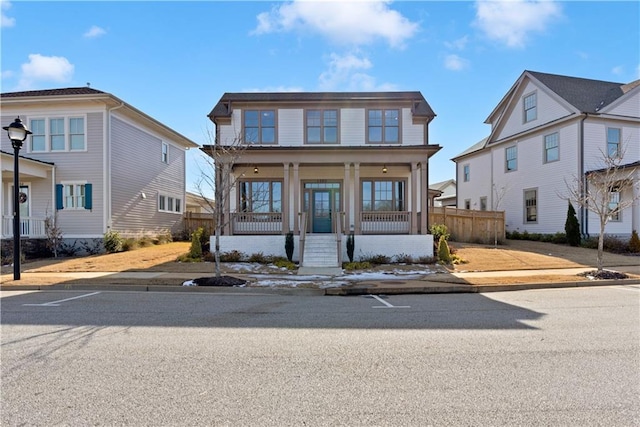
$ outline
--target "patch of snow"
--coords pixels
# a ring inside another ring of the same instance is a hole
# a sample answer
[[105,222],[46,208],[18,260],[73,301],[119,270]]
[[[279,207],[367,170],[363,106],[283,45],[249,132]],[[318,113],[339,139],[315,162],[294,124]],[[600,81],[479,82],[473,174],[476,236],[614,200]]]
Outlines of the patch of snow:
[[193,280],[190,280],[183,282],[182,286],[197,286],[197,285]]

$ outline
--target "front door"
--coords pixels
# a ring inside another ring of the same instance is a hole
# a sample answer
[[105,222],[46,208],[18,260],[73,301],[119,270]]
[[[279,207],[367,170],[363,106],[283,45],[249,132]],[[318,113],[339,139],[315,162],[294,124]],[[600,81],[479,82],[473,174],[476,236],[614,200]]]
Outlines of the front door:
[[332,204],[331,191],[327,190],[314,190],[312,193],[312,233],[330,233],[332,230]]

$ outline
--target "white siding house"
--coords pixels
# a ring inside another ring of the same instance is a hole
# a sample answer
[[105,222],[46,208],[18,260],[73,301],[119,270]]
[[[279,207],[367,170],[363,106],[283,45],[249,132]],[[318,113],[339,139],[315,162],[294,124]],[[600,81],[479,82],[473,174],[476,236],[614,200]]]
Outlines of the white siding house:
[[[619,196],[628,200],[637,199],[640,156],[640,81],[625,84],[593,80],[529,71],[525,71],[491,113],[485,123],[492,125],[489,136],[452,159],[456,164],[458,188],[458,208],[478,209],[482,197],[488,198],[489,209],[505,210],[507,230],[534,233],[550,233],[563,232],[567,211],[567,185],[582,180],[590,172],[603,168],[603,160],[613,143],[625,151],[620,163],[633,173],[634,189]],[[640,210],[637,200],[630,208],[608,223],[605,231],[609,234],[626,237],[640,227]],[[575,205],[584,236],[599,234],[599,223],[594,214]]]
[[[18,116],[33,134],[25,140],[19,156],[20,187],[27,197],[21,207],[21,235],[26,238],[40,239],[44,237],[44,219],[57,213],[58,223],[67,244],[97,244],[108,230],[118,231],[124,236],[155,235],[179,230],[185,199],[185,150],[198,145],[113,95],[87,87],[73,88],[2,93],[1,126],[7,126]],[[6,134],[1,138],[2,162],[2,184],[0,188],[0,207],[2,215],[2,239],[10,239],[13,235],[13,173],[14,151]]]
[[[356,257],[369,254],[432,256],[432,237],[428,233],[428,159],[441,148],[428,142],[428,125],[436,115],[420,92],[344,93],[319,93],[224,93],[209,115],[216,128],[216,146],[227,147],[240,142],[243,150],[238,160],[228,164],[222,174],[230,173],[239,180],[226,200],[224,211],[230,221],[225,221],[222,251],[237,250],[249,254],[261,251],[266,254],[284,255],[284,235],[292,231],[296,240],[295,258],[307,266],[329,265],[334,268],[345,255],[345,235],[354,232],[356,244]],[[332,253],[315,255],[308,251],[320,245],[319,239],[331,240]],[[213,147],[203,147],[208,155]]]

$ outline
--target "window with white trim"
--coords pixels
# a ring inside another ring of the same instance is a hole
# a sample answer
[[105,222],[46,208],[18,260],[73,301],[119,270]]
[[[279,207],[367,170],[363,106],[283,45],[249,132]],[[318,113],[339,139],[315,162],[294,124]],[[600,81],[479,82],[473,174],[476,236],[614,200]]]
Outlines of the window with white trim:
[[512,147],[507,147],[505,150],[505,170],[508,172],[517,170],[517,147],[515,146],[510,146]]
[[158,211],[162,212],[173,213],[182,213],[182,200],[180,197],[176,197],[164,194],[158,194]]
[[544,145],[545,143],[544,152],[544,162],[547,163],[557,161],[559,160],[559,137],[557,132],[552,134],[544,136]]
[[468,164],[463,166],[463,181],[465,182],[469,182],[470,180],[470,164],[469,166]]
[[616,157],[620,156],[620,150],[621,130],[618,128],[607,128],[607,152],[609,157]]
[[85,117],[71,116],[67,117],[35,118],[30,119],[30,128],[33,133],[28,148],[29,152],[51,152],[74,151],[86,151],[86,122]]
[[537,223],[537,189],[529,189],[524,191],[525,223]]
[[168,157],[169,147],[167,143],[163,142],[162,141],[161,154],[161,161],[164,163],[168,164]]
[[63,182],[60,184],[56,184],[56,209],[61,210],[79,210],[83,209],[92,210],[92,184],[88,183],[86,182]]
[[524,123],[527,123],[537,119],[537,96],[535,91],[523,98],[524,119]]
[[611,189],[609,196],[609,202],[608,206],[610,221],[621,221],[620,203],[621,199],[621,195],[618,186]]

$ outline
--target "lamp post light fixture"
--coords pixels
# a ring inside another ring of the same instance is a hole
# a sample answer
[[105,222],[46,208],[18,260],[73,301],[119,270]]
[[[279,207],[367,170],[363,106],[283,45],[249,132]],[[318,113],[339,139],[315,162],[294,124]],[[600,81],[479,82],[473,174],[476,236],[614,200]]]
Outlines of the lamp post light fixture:
[[2,128],[7,131],[11,143],[14,150],[14,193],[13,208],[14,212],[13,231],[13,280],[20,280],[20,256],[21,252],[20,245],[20,206],[19,167],[19,151],[28,135],[33,133],[25,127],[18,116],[12,124]]

